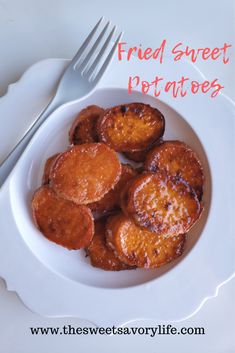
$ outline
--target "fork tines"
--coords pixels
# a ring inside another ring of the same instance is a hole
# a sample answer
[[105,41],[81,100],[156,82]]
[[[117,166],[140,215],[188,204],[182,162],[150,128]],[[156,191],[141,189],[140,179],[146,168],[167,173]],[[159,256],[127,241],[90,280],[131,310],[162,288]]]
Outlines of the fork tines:
[[[94,27],[81,46],[72,61],[74,65],[75,70],[80,71],[82,76],[88,79],[93,82],[97,82],[102,76],[113,56],[116,48],[122,36],[123,32],[119,33],[113,45],[111,44],[114,40],[117,27],[114,25],[110,31],[111,24],[109,20],[102,28],[103,16],[97,23]],[[109,51],[106,49],[110,48]]]

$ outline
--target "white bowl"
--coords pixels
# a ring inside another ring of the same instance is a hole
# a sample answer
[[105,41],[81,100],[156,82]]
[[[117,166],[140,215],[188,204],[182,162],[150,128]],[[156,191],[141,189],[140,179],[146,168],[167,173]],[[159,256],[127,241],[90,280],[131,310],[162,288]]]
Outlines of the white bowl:
[[[57,273],[67,278],[90,286],[108,288],[122,288],[141,284],[157,278],[173,268],[178,262],[183,260],[200,236],[205,225],[210,205],[211,181],[209,167],[204,150],[197,136],[190,126],[178,113],[168,106],[150,96],[144,95],[138,92],[130,96],[125,89],[99,89],[82,101],[64,107],[46,122],[35,138],[28,152],[22,158],[12,177],[10,185],[11,203],[18,229],[25,242],[32,252],[43,264]],[[43,170],[46,159],[55,153],[65,151],[68,147],[68,131],[76,114],[87,105],[95,104],[105,108],[128,102],[144,102],[159,109],[165,117],[166,125],[165,139],[178,139],[187,142],[197,153],[202,161],[205,174],[205,188],[204,203],[205,211],[195,227],[189,232],[186,250],[179,260],[157,270],[143,270],[112,272],[106,272],[90,266],[89,259],[84,257],[84,251],[70,251],[47,240],[36,228],[33,222],[31,208],[32,195],[41,184]]]

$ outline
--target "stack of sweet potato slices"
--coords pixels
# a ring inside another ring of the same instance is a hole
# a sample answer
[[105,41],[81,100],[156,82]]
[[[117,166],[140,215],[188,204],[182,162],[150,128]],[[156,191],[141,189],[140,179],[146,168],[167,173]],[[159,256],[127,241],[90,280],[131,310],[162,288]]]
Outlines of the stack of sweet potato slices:
[[[165,119],[159,110],[143,103],[131,103],[104,109],[94,105],[83,109],[76,117],[69,131],[69,141],[70,145],[66,151],[51,156],[45,163],[42,185],[34,194],[32,202],[33,217],[36,225],[46,238],[68,249],[79,249],[84,248],[93,266],[106,270],[116,271],[137,268],[156,268],[172,261],[182,254],[186,240],[186,234],[198,219],[202,211],[202,202],[204,178],[202,166],[198,157],[190,147],[181,141],[164,141]],[[129,160],[128,164],[121,164],[119,158],[121,154]]]

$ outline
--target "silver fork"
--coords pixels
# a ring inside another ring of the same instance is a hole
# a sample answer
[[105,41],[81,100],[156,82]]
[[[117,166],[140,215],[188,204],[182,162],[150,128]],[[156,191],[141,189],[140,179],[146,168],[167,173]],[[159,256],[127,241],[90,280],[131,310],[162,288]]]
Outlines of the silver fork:
[[[10,153],[0,165],[0,186],[2,185],[12,170],[14,166],[35,133],[42,124],[49,116],[53,112],[60,106],[64,104],[78,99],[86,95],[94,89],[106,70],[114,54],[116,48],[121,38],[123,33],[121,32],[107,54],[106,51],[114,37],[116,30],[116,25],[109,32],[110,22],[106,23],[99,35],[97,33],[103,19],[101,18],[87,37],[66,69],[59,82],[55,95],[48,105],[43,111]],[[89,45],[93,38],[95,41],[89,50]],[[98,52],[97,47],[101,47]]]

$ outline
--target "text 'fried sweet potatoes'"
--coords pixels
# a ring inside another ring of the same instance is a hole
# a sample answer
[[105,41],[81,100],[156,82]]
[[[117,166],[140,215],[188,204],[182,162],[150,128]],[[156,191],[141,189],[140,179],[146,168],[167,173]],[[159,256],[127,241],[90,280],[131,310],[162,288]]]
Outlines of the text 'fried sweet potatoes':
[[144,169],[151,172],[156,172],[159,170],[164,170],[167,174],[183,178],[195,191],[200,202],[203,192],[203,186],[204,180],[203,169],[200,161],[195,152],[188,146],[184,143],[180,141],[166,141],[161,144],[153,148],[147,155],[146,160],[144,164]]
[[64,153],[61,153],[54,163],[50,173],[50,185],[59,196],[79,204],[88,204],[100,200],[109,190],[113,188],[120,179],[121,171],[121,165],[115,151],[111,149],[103,143],[91,143],[74,146]]
[[165,237],[136,226],[132,219],[120,213],[120,214],[110,217],[106,226],[106,237],[107,245],[114,250],[116,255],[124,262],[132,266],[147,268],[156,268],[168,263],[180,256],[182,254],[185,241],[185,236],[184,234],[173,236]]
[[135,178],[129,188],[125,190],[125,195],[123,196],[121,205],[125,213],[133,218],[137,225],[148,228],[150,231],[165,235],[176,235],[186,233],[192,226],[198,218],[200,214],[200,204],[194,190],[190,188],[184,180],[180,180],[173,177],[170,177],[163,173],[155,173],[157,174],[147,173]]
[[118,106],[106,110],[102,116],[98,119],[97,128],[100,140],[105,143],[118,152],[129,152],[143,150],[147,148],[151,144],[159,139],[164,134],[165,122],[163,115],[156,109],[148,105],[141,103],[132,103]]
[[52,166],[56,159],[59,155],[59,153],[56,154],[48,158],[45,163],[43,175],[42,180],[42,184],[44,185],[49,184],[49,177],[50,171],[52,167]]
[[97,213],[97,216],[101,216],[105,214],[118,208],[119,206],[119,200],[121,191],[126,183],[131,179],[137,175],[136,171],[133,167],[128,164],[122,164],[122,170],[120,179],[113,189],[108,192],[102,199],[94,203],[92,203],[87,205],[92,211]]
[[88,246],[94,234],[94,223],[92,214],[88,207],[77,205],[72,202],[59,198],[49,186],[43,186],[34,193],[32,204],[32,209],[35,222],[40,231],[44,234],[45,237],[52,241],[69,249],[79,249]]
[[102,219],[95,221],[95,233],[93,238],[89,246],[86,250],[87,254],[90,258],[91,264],[95,267],[111,271],[117,271],[129,269],[131,267],[124,263],[115,255],[114,251],[107,247],[106,243],[105,228],[105,224],[106,220]]
[[75,119],[70,129],[69,134],[69,139],[70,143],[75,145],[80,144],[87,143],[98,142],[99,140],[96,127],[98,117],[99,118],[103,113],[104,111],[105,110],[95,105],[92,105],[87,107],[81,111]]

